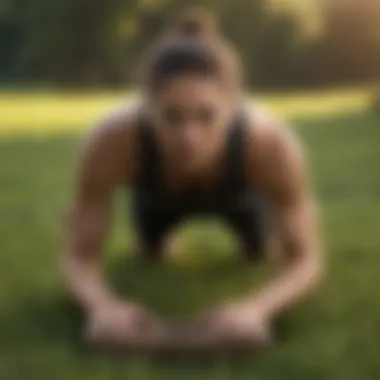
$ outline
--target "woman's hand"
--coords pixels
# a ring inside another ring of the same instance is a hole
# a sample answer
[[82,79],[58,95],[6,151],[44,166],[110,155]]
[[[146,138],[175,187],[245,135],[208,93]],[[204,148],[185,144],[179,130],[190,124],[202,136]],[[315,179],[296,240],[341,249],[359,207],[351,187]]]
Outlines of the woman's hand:
[[203,341],[205,346],[225,348],[236,348],[250,346],[265,346],[269,344],[271,340],[271,334],[268,317],[267,319],[259,308],[254,305],[242,302],[224,305],[220,307],[217,307],[206,313],[196,322],[194,331]]
[[232,350],[242,348],[251,348],[267,346],[271,342],[271,337],[268,319],[264,318],[259,309],[252,306],[243,304],[232,304],[219,307],[205,313],[193,323],[174,325],[166,325],[162,332],[158,346],[159,350],[175,352],[201,352],[217,350]]
[[110,300],[99,304],[90,310],[85,328],[86,339],[95,344],[146,350],[179,352],[196,351],[209,351],[221,349],[234,349],[266,346],[270,343],[271,337],[268,319],[264,317],[258,308],[242,303],[228,304],[213,309],[205,313],[193,323],[174,325],[163,323],[146,309],[133,303],[114,300]]
[[160,330],[161,324],[157,318],[147,310],[141,306],[130,302],[126,302],[113,299],[95,305],[89,312],[84,332],[87,340],[93,344],[121,346],[123,347],[148,349],[154,345],[156,337]]

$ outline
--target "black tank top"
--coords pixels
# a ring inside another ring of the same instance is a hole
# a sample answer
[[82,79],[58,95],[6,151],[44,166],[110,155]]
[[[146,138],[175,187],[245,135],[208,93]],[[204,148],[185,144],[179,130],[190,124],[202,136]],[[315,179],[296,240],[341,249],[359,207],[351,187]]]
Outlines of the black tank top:
[[146,120],[141,120],[139,124],[139,135],[141,150],[140,162],[135,179],[134,188],[135,195],[144,207],[153,210],[174,210],[183,214],[207,214],[211,215],[231,212],[247,200],[247,193],[244,164],[243,149],[247,126],[246,115],[241,110],[230,125],[223,155],[224,164],[222,164],[223,172],[214,188],[207,190],[191,190],[178,194],[173,194],[166,190],[159,172],[160,155],[157,143],[151,123]]

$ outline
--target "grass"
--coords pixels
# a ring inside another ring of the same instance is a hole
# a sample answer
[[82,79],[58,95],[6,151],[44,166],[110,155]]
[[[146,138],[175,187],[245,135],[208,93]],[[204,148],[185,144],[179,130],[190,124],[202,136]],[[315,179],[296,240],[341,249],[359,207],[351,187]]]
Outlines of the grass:
[[[378,295],[380,255],[380,172],[376,165],[380,160],[380,117],[365,108],[367,96],[364,91],[315,95],[269,96],[264,99],[276,112],[294,121],[307,148],[323,215],[328,273],[324,286],[312,300],[282,318],[278,326],[278,343],[264,355],[255,357],[248,353],[240,357],[186,358],[170,362],[147,358],[112,358],[91,353],[81,343],[80,334],[81,316],[65,299],[61,292],[57,270],[57,259],[59,248],[59,219],[70,198],[74,159],[80,131],[90,125],[90,121],[116,101],[123,99],[121,94],[81,95],[55,94],[1,94],[0,99],[0,345],[0,380],[27,380],[147,379],[209,379],[213,380],[244,379],[256,380],[321,379],[348,380],[380,378],[378,341],[380,337],[380,299]],[[109,244],[106,262],[107,273],[119,291],[147,302],[159,312],[168,316],[192,313],[222,298],[243,292],[266,275],[266,268],[242,267],[234,261],[235,247],[232,237],[217,223],[197,223],[185,227],[183,232],[186,249],[185,255],[175,263],[164,267],[148,267],[140,265],[131,258],[130,229],[124,217],[128,199],[121,192],[117,206],[116,227]]]

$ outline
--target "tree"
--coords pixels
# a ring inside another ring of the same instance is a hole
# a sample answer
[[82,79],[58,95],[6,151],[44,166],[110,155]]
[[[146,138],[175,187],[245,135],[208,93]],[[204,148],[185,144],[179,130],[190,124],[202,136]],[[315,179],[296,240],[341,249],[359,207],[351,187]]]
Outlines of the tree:
[[337,82],[356,82],[373,80],[380,77],[380,2],[371,0],[336,0],[330,2],[326,1],[324,4],[324,20],[325,24],[324,35],[320,42],[319,53],[324,72],[325,80]]

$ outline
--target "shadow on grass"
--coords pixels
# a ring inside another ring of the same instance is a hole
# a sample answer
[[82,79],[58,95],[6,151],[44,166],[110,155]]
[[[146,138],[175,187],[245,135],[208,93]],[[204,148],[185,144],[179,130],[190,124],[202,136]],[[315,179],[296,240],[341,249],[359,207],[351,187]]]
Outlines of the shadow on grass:
[[119,259],[113,261],[108,267],[109,275],[118,292],[125,296],[148,305],[157,312],[169,316],[182,316],[190,315],[205,307],[210,306],[214,303],[247,291],[260,279],[265,275],[266,268],[262,266],[248,265],[237,257],[229,256],[210,258],[197,260],[178,260],[177,262],[156,264],[136,258],[130,259],[124,258],[120,255]]

